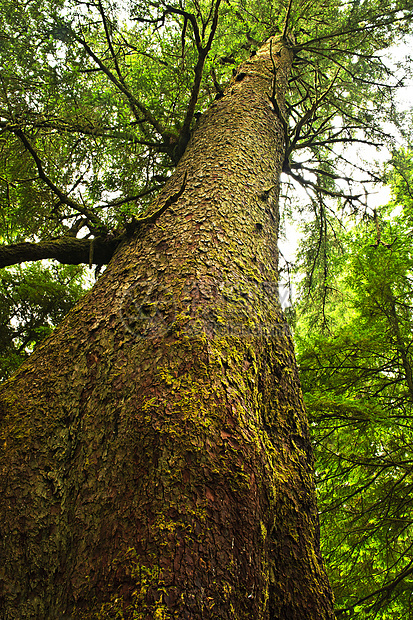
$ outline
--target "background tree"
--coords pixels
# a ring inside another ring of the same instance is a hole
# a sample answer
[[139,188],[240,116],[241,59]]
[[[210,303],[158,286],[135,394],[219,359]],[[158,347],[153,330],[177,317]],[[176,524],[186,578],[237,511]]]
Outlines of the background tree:
[[48,267],[36,264],[24,268],[20,265],[14,268],[3,269],[0,275],[0,341],[1,345],[0,364],[0,379],[4,379],[17,369],[35,347],[43,338],[51,333],[54,328],[84,292],[84,284],[81,267],[75,266],[69,266],[59,267],[55,265]]
[[[391,177],[396,201],[376,215],[375,220],[330,239],[329,290],[325,290],[325,279],[315,270],[314,280],[320,287],[325,302],[323,312],[312,311],[308,301],[303,301],[303,313],[297,327],[298,356],[305,398],[311,422],[317,455],[317,482],[323,532],[323,548],[337,601],[337,616],[348,618],[412,618],[411,588],[413,571],[411,502],[412,482],[411,420],[413,401],[412,362],[412,311],[413,299],[412,260],[412,231],[409,155],[401,151],[393,159],[397,171]],[[404,210],[396,217],[389,217],[395,207],[402,204]]]
[[[145,618],[333,618],[331,596],[319,554],[310,447],[290,338],[277,301],[278,272],[277,253],[279,177],[282,170],[313,191],[353,204],[357,197],[340,188],[338,167],[346,161],[341,146],[351,142],[377,144],[386,137],[378,121],[391,113],[392,76],[377,54],[407,32],[412,7],[408,1],[389,3],[343,3],[233,4],[216,0],[211,3],[132,3],[120,10],[101,2],[29,3],[24,7],[4,3],[2,101],[3,192],[8,211],[7,245],[0,252],[1,266],[50,257],[63,263],[109,265],[93,289],[2,389],[3,607],[8,617],[35,618],[71,616],[90,618],[119,616]],[[309,175],[298,151],[311,155],[313,176]],[[149,198],[177,167],[153,203]],[[30,236],[27,223],[37,218]]]

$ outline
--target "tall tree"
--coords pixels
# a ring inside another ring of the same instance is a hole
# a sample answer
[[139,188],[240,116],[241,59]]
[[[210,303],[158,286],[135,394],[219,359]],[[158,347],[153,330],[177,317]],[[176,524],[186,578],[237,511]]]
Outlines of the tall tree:
[[[105,3],[39,3],[35,0],[23,7],[5,1],[1,119],[4,171],[2,190],[11,213],[1,265],[52,257],[64,263],[109,264],[93,289],[1,389],[2,447],[2,607],[5,618],[146,618],[333,619],[331,593],[320,558],[310,443],[291,342],[277,299],[278,271],[279,180],[282,169],[319,193],[351,199],[335,185],[335,164],[345,156],[332,148],[353,140],[375,142],[384,136],[377,121],[390,88],[388,72],[377,53],[407,29],[411,2],[375,3],[298,2],[294,5],[214,2],[133,3],[118,14]],[[293,162],[293,151],[311,149],[316,177],[305,177],[305,164]],[[19,223],[38,213],[31,240],[21,236]],[[177,166],[153,204],[144,201]],[[366,98],[376,101],[377,114],[370,114]],[[235,73],[226,87],[229,66]],[[142,199],[141,214],[132,206]]]

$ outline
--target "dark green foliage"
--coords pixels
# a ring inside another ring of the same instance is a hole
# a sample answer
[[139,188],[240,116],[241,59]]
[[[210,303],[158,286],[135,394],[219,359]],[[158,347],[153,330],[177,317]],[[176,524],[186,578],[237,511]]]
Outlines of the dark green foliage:
[[394,172],[394,187],[398,201],[403,200],[404,210],[398,217],[380,219],[339,235],[331,242],[330,261],[327,291],[319,271],[313,271],[313,282],[319,289],[319,298],[324,296],[324,312],[305,311],[298,323],[296,336],[303,388],[312,427],[317,456],[316,477],[321,515],[323,550],[337,600],[338,618],[397,620],[412,618],[413,555],[412,484],[413,462],[413,383],[412,379],[413,287],[413,252],[411,203],[402,177]]
[[53,266],[46,267],[41,264],[36,263],[30,266],[18,266],[2,270],[0,274],[0,381],[8,377],[13,371],[17,369],[35,346],[58,324],[84,291],[83,268],[78,266]]
[[[78,234],[84,224],[92,237],[98,230],[117,231],[132,214],[144,212],[181,156],[195,123],[194,112],[203,112],[229,83],[233,70],[272,34],[284,34],[294,48],[295,56],[288,94],[288,135],[286,170],[312,189],[314,178],[308,176],[308,167],[317,173],[317,186],[334,193],[337,175],[343,174],[343,152],[335,147],[358,141],[378,144],[389,140],[381,124],[392,116],[392,88],[397,82],[377,53],[407,32],[412,1],[400,0],[382,6],[372,1],[360,3],[310,2],[299,1],[288,11],[289,3],[225,2],[123,2],[116,5],[100,1],[84,4],[74,0],[45,3],[33,0],[26,4],[2,0],[1,42],[0,125],[2,136],[0,147],[0,197],[3,208],[10,212],[3,234],[8,244],[28,238],[40,240],[50,235]],[[310,154],[313,164],[302,163]],[[40,174],[36,155],[44,170]]]

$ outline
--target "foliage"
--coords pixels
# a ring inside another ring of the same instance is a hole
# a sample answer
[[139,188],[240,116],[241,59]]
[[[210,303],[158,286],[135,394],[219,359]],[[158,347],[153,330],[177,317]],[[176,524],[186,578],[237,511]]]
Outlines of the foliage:
[[413,252],[411,198],[406,192],[405,179],[393,171],[393,187],[398,201],[403,200],[404,207],[400,216],[390,218],[395,202],[382,211],[388,216],[336,235],[329,247],[335,247],[328,276],[329,288],[324,288],[325,276],[314,269],[313,281],[319,297],[324,297],[323,313],[314,311],[302,300],[302,316],[297,325],[296,337],[303,387],[317,453],[316,479],[319,495],[323,550],[337,600],[338,618],[399,620],[412,618],[413,548],[412,494],[413,438],[411,423],[413,414],[412,345],[413,319]]
[[35,346],[57,325],[83,292],[84,283],[83,276],[83,268],[76,266],[60,266],[54,265],[47,267],[36,263],[28,267],[18,266],[2,270],[0,274],[0,380],[8,377],[24,360]]
[[[1,161],[0,197],[5,225],[2,235],[7,243],[45,239],[49,236],[94,236],[119,230],[129,217],[146,209],[183,153],[195,123],[195,112],[202,113],[229,83],[233,69],[273,33],[286,36],[295,53],[289,96],[285,170],[311,190],[317,185],[330,194],[344,193],[335,186],[338,164],[346,162],[341,147],[353,141],[379,144],[387,139],[381,122],[392,116],[392,87],[397,83],[378,53],[408,31],[411,0],[388,1],[385,7],[374,1],[337,3],[332,0],[258,3],[254,0],[225,1],[147,2],[134,1],[115,4],[102,0],[85,3],[74,0],[18,3],[2,0],[0,105]],[[306,174],[305,153],[318,162],[312,169],[318,180]]]
[[[410,525],[403,494],[409,491],[409,430],[403,424],[412,411],[402,351],[410,364],[408,341],[410,308],[408,223],[383,224],[382,235],[389,247],[377,243],[377,231],[353,238],[333,232],[326,195],[354,208],[364,201],[350,174],[346,145],[391,143],[392,137],[382,127],[394,118],[393,91],[400,81],[383,62],[382,52],[409,31],[413,8],[412,0],[341,0],[280,0],[271,3],[254,0],[131,0],[127,2],[64,0],[1,1],[0,46],[0,177],[1,241],[11,247],[30,241],[40,244],[51,239],[121,239],[126,226],[149,208],[183,153],[199,116],[229,85],[233,71],[271,35],[281,36],[294,53],[293,70],[288,80],[287,109],[283,124],[286,145],[284,171],[309,192],[314,218],[309,224],[308,282],[329,284],[314,288],[312,308],[303,318],[299,338],[304,384],[311,414],[323,447],[319,475],[323,503],[332,492],[335,501],[323,515],[325,527],[334,528],[325,548],[341,606],[346,608],[376,590],[380,591],[363,605],[375,613],[384,597],[399,594],[391,612],[397,616],[397,604],[407,610],[408,576],[396,581],[410,565]],[[80,294],[81,273],[75,267],[16,267],[2,273],[0,293],[4,376],[10,372]],[[383,497],[387,507],[380,521],[373,512]],[[351,261],[342,256],[342,248],[360,248]],[[380,179],[370,170],[363,170],[363,180],[374,182]],[[328,321],[335,319],[335,337],[328,333]],[[381,549],[376,559],[371,549]]]
[[[283,36],[294,52],[285,123],[286,140],[285,171],[312,193],[311,205],[316,215],[316,225],[321,241],[326,221],[322,196],[342,196],[343,202],[354,204],[344,147],[355,142],[377,145],[391,138],[384,133],[382,122],[393,117],[392,89],[397,83],[379,53],[407,32],[413,4],[410,0],[394,0],[383,5],[374,0],[338,3],[332,0],[260,2],[253,0],[179,0],[150,2],[97,0],[85,3],[75,0],[30,0],[24,3],[1,0],[0,45],[0,240],[9,246],[4,254],[0,245],[0,267],[33,259],[31,241],[40,247],[51,239],[68,240],[98,237],[110,245],[109,257],[135,216],[147,211],[182,154],[199,116],[227,86],[238,64],[249,57],[270,35]],[[342,179],[349,185],[349,191],[343,191]],[[369,171],[368,180],[375,181],[377,177]],[[89,253],[83,254],[83,262],[89,262]],[[72,262],[81,260],[77,253]]]

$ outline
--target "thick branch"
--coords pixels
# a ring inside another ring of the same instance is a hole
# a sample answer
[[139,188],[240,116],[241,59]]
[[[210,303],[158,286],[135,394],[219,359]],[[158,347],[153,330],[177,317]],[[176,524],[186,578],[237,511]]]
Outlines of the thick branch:
[[[180,15],[190,22],[193,30],[195,41],[198,51],[202,48],[202,43],[198,25],[195,15],[184,10],[170,5],[166,5],[165,8],[166,10],[164,15],[169,13],[170,14],[175,14]],[[156,6],[152,2],[152,6]]]
[[178,161],[184,152],[190,138],[190,128],[195,109],[203,76],[203,71],[206,59],[211,47],[218,23],[219,9],[221,0],[217,0],[215,6],[213,20],[207,43],[204,48],[197,40],[198,59],[194,69],[195,75],[195,79],[192,88],[190,98],[178,143],[175,149],[175,158]]
[[28,261],[35,261],[45,259],[54,259],[64,264],[89,264],[91,254],[93,254],[93,262],[97,264],[107,264],[111,258],[122,237],[118,237],[111,239],[100,237],[92,239],[79,239],[72,237],[65,237],[58,239],[36,243],[26,242],[8,245],[0,246],[0,268]]
[[286,15],[284,21],[284,23],[282,33],[282,39],[284,39],[286,38],[289,22],[289,20],[291,12],[293,0],[290,0],[289,3]]
[[131,222],[126,225],[126,230],[112,237],[108,236],[101,236],[91,239],[80,239],[70,236],[66,236],[58,239],[36,243],[26,242],[8,245],[0,246],[0,268],[24,262],[51,258],[65,264],[107,264],[118,246],[126,237],[131,235],[144,224],[152,224],[173,204],[180,198],[186,188],[187,173],[185,173],[179,190],[173,194],[154,212],[141,218],[133,218]]
[[113,47],[111,38],[108,25],[107,20],[102,4],[100,0],[98,0],[98,8],[101,15],[103,24],[108,45],[110,51],[113,59],[116,71],[122,83],[124,82],[123,77],[121,73],[117,59],[116,54]]

